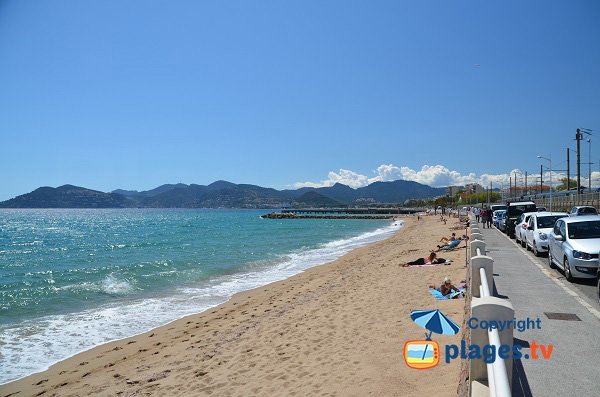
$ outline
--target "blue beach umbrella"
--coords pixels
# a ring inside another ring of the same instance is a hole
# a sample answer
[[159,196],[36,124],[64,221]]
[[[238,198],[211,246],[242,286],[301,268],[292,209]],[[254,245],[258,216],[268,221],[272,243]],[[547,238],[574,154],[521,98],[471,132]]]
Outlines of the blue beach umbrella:
[[[435,310],[417,310],[411,311],[411,319],[418,325],[430,331],[428,335],[426,332],[426,340],[431,340],[431,336],[433,332],[446,335],[454,335],[458,333],[460,329],[458,325],[437,309]],[[428,344],[426,345],[422,355],[424,359]]]

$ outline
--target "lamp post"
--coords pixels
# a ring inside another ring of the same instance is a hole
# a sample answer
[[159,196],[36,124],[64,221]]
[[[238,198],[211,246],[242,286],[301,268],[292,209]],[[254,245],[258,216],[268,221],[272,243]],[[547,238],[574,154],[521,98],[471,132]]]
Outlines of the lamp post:
[[549,168],[550,174],[549,183],[550,193],[549,198],[550,196],[550,212],[552,212],[552,169],[551,154],[549,158],[542,156],[538,155],[537,158],[544,159],[549,161]]

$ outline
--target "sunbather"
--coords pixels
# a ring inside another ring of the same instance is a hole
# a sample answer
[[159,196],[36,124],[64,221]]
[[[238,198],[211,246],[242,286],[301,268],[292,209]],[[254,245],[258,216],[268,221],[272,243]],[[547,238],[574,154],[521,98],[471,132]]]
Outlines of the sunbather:
[[435,252],[431,252],[429,256],[423,258],[419,258],[414,261],[408,262],[404,264],[401,264],[402,267],[417,266],[419,266],[429,264],[434,264],[445,263],[447,260],[443,258],[438,258],[436,253]]
[[450,238],[444,237],[441,238],[440,241],[441,242],[446,244],[447,243],[450,241],[452,241],[456,240],[456,233],[453,232]]
[[437,249],[438,248],[435,252],[444,251],[448,251],[457,248],[461,241],[465,241],[469,239],[469,237],[465,235],[464,234],[461,238],[449,241],[447,244],[441,245],[437,245]]
[[439,288],[435,288],[435,286],[430,284],[429,288],[436,289],[441,292],[442,296],[446,296],[459,292],[459,289],[453,285],[449,277],[445,277],[442,284],[441,284]]

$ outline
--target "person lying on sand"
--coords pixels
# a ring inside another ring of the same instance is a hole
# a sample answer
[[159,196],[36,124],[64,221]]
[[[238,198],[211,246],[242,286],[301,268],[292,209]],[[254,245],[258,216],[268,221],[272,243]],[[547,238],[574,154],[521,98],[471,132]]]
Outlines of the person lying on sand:
[[456,240],[456,233],[453,232],[450,238],[444,237],[441,238],[440,241],[441,242],[445,244],[449,242],[449,241],[453,241]]
[[443,258],[438,258],[436,253],[435,252],[431,252],[429,256],[423,258],[419,258],[414,261],[408,262],[404,264],[401,264],[402,267],[417,266],[429,264],[432,264],[445,263],[447,260]]
[[[442,283],[439,288],[435,288],[435,286],[430,284],[429,288],[436,289],[441,292],[442,295],[447,296],[460,290],[457,287],[453,285],[449,277],[445,277]],[[456,298],[457,296],[453,297]]]
[[442,245],[437,245],[437,250],[434,252],[438,252],[442,250],[451,250],[455,248],[459,245],[461,241],[465,240],[465,241],[469,239],[469,237],[465,235],[464,234],[461,238],[448,241],[446,244]]

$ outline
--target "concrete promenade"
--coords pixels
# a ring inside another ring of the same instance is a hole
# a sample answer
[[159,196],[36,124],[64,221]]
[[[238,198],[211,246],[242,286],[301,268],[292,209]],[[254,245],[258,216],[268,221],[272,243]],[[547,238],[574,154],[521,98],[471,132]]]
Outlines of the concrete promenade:
[[[479,226],[487,245],[488,255],[494,259],[494,280],[497,297],[509,299],[514,307],[516,320],[540,319],[541,329],[529,329],[522,332],[515,330],[513,343],[522,345],[524,357],[514,362],[513,385],[513,396],[600,396],[600,308],[597,303],[586,297],[568,283],[558,270],[549,270],[511,240],[495,229],[484,229]],[[538,346],[537,350],[538,360],[532,359],[532,343],[553,345],[551,357],[545,360]],[[556,317],[564,319],[550,319],[548,313],[562,313]],[[539,258],[545,262],[548,258]]]

